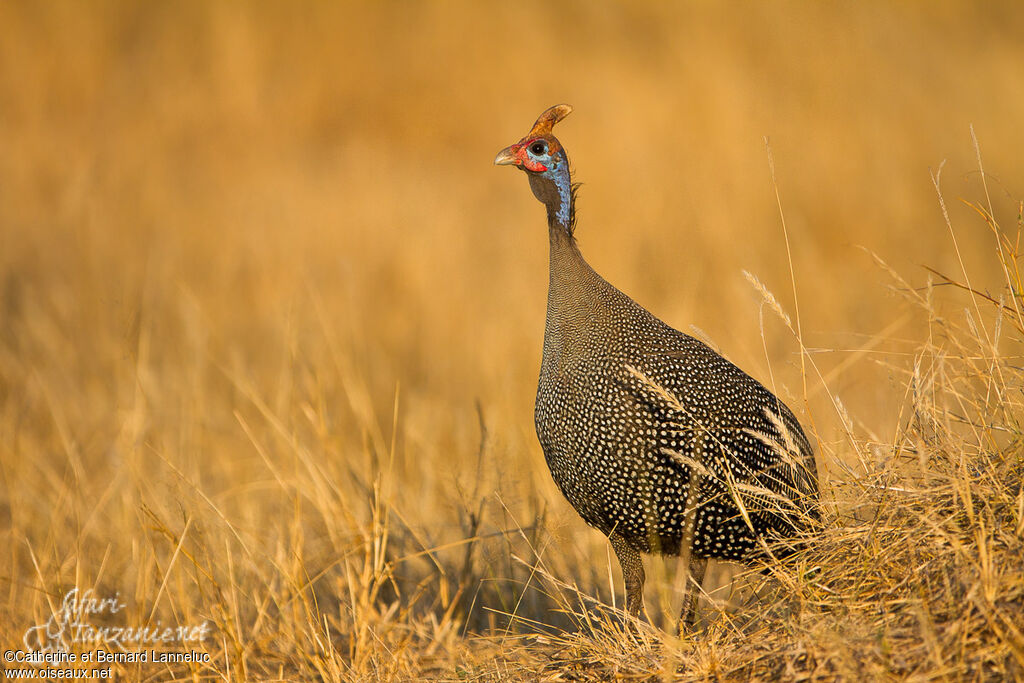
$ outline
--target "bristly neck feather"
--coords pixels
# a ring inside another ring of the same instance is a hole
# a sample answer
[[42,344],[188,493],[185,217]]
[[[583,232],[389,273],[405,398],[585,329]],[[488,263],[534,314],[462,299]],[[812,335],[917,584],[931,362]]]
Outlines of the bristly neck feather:
[[530,173],[529,177],[531,188],[534,194],[547,208],[548,223],[552,238],[565,238],[572,239],[575,227],[575,198],[577,187],[571,181],[568,158],[563,151],[559,151],[558,162],[542,173]]

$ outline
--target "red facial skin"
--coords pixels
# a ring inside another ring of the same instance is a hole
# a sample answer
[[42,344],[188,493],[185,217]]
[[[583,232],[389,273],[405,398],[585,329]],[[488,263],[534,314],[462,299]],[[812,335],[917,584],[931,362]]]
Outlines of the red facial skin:
[[529,156],[528,147],[541,138],[534,138],[527,141],[522,141],[513,146],[513,150],[515,154],[518,165],[522,166],[528,170],[534,172],[544,172],[548,170],[548,167],[534,160]]

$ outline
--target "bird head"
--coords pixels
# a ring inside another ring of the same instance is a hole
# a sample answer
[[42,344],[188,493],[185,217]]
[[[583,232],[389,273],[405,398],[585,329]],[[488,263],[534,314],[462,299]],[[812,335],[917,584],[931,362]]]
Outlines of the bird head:
[[562,104],[550,108],[541,114],[528,134],[519,141],[500,151],[493,162],[497,165],[514,165],[527,173],[531,189],[536,198],[546,205],[548,214],[549,226],[558,226],[564,234],[572,236],[575,223],[574,200],[575,189],[571,181],[568,156],[559,141],[552,134],[552,127],[572,111],[570,105]]
[[552,134],[552,127],[572,111],[572,106],[561,104],[551,107],[542,113],[528,134],[518,142],[503,149],[494,160],[495,165],[514,165],[530,174],[546,174],[568,165],[568,158],[559,141]]

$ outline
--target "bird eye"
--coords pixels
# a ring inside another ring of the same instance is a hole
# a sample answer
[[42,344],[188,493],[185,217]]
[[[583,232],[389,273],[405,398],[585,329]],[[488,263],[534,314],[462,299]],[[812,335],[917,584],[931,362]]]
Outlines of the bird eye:
[[530,148],[531,153],[535,155],[542,155],[546,153],[547,149],[545,143],[541,142],[538,142],[533,144]]

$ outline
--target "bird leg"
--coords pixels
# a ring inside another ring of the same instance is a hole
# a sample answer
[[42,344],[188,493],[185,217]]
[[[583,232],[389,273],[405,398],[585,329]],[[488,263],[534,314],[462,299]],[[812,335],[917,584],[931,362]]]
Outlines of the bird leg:
[[702,590],[702,586],[708,562],[706,558],[695,558],[691,557],[689,561],[687,587],[680,615],[679,626],[679,635],[692,629],[697,620],[699,595]]
[[628,615],[632,617],[638,617],[643,604],[643,589],[645,576],[640,553],[626,542],[621,535],[614,531],[608,537],[619,561],[624,579],[626,596],[626,610]]
[[701,589],[707,565],[707,559],[693,557],[693,544],[698,516],[699,489],[702,479],[704,434],[700,434],[694,441],[693,452],[696,457],[694,463],[690,465],[689,479],[684,510],[684,527],[680,547],[681,565],[685,567],[688,575],[683,604],[678,623],[678,634],[681,635],[692,628],[696,620],[699,594]]

